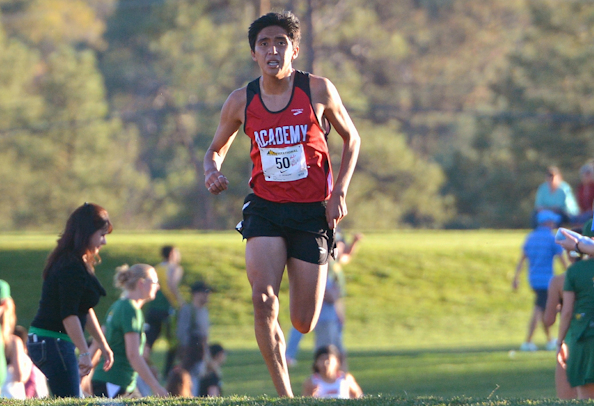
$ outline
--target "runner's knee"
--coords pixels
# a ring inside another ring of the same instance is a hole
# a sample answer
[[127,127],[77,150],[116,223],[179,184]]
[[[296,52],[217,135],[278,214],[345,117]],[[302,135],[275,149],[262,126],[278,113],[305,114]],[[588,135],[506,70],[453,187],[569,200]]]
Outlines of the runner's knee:
[[303,334],[306,334],[310,332],[314,329],[315,325],[311,317],[306,317],[292,316],[291,319],[292,323],[296,330]]
[[254,291],[252,296],[252,300],[254,308],[254,313],[256,318],[260,320],[265,319],[275,319],[278,314],[279,304],[278,298],[275,294],[271,293],[264,293],[260,291]]

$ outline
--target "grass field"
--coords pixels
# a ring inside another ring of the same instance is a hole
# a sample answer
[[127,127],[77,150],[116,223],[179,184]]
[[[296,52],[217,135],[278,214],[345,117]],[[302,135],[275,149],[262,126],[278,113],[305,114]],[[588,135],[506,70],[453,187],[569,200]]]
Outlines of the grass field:
[[[524,281],[518,293],[511,292],[511,282],[525,232],[521,231],[400,231],[388,233],[367,233],[355,258],[345,269],[348,277],[347,318],[345,337],[350,369],[369,398],[365,404],[445,404],[476,404],[473,399],[489,399],[488,404],[506,399],[536,399],[533,404],[548,404],[555,395],[553,382],[554,354],[543,351],[532,353],[509,353],[522,342],[532,304],[532,295]],[[111,284],[114,267],[123,263],[159,262],[159,247],[167,242],[179,246],[185,271],[184,292],[189,297],[187,286],[200,277],[216,288],[209,305],[212,325],[211,340],[221,342],[229,351],[228,361],[224,368],[224,392],[228,397],[223,404],[315,404],[308,400],[295,403],[260,397],[275,393],[253,337],[251,299],[243,262],[244,245],[237,233],[158,232],[142,233],[124,233],[115,231],[102,252],[103,263],[97,267],[97,274],[109,293],[96,310],[100,318],[118,294]],[[40,273],[45,258],[55,242],[56,236],[32,234],[0,234],[0,276],[11,284],[20,323],[28,327],[36,309],[41,285]],[[298,366],[290,371],[294,391],[299,394],[302,382],[310,372],[312,337],[306,336],[302,343]],[[281,294],[281,324],[288,329],[287,286],[284,282]],[[537,344],[544,346],[544,335],[539,332],[536,337]],[[515,400],[511,404],[525,404]]]

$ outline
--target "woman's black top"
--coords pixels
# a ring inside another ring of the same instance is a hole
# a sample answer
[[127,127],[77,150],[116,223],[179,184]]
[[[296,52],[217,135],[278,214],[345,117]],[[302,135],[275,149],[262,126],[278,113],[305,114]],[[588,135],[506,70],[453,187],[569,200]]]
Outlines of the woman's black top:
[[94,274],[89,273],[82,259],[70,256],[65,256],[58,259],[54,265],[48,270],[47,276],[43,283],[42,292],[38,311],[30,326],[67,334],[62,322],[67,316],[76,315],[80,319],[81,325],[84,330],[89,309],[97,305],[101,296],[105,296],[106,292]]

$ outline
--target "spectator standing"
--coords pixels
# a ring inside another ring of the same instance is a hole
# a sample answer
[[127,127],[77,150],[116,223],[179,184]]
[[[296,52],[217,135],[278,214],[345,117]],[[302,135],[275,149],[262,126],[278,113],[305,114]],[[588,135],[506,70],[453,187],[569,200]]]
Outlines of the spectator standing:
[[162,246],[161,253],[163,261],[154,267],[161,282],[161,287],[154,300],[147,304],[147,318],[146,316],[148,326],[147,337],[147,352],[146,357],[149,358],[150,351],[162,332],[167,345],[163,376],[167,377],[170,370],[174,362],[177,351],[177,343],[175,337],[175,323],[174,321],[176,313],[184,302],[179,291],[179,285],[183,276],[183,269],[180,264],[181,260],[181,254],[178,248],[170,245]]
[[[558,351],[558,359],[566,367],[568,380],[571,386],[577,389],[577,399],[594,399],[594,283],[594,257],[589,257],[573,264],[567,269],[563,290],[563,306],[561,312],[561,320],[559,328]],[[593,234],[590,227],[584,227],[584,238],[590,238]],[[563,351],[564,343],[567,347],[567,352]]]
[[564,181],[561,172],[558,167],[552,166],[547,168],[546,177],[546,181],[539,186],[536,193],[535,204],[535,214],[543,210],[549,210],[561,215],[560,222],[555,226],[559,226],[560,223],[568,223],[573,221],[574,217],[579,214],[579,208],[571,187],[568,183]]
[[206,283],[199,281],[191,285],[192,299],[191,303],[185,304],[180,310],[177,328],[177,336],[180,347],[180,356],[182,360],[183,367],[189,371],[192,378],[194,396],[198,396],[200,389],[200,379],[203,374],[204,367],[203,362],[205,357],[208,353],[209,321],[209,314],[207,306],[209,300],[211,289]]
[[525,342],[521,345],[520,350],[525,351],[537,351],[537,347],[532,340],[537,324],[542,323],[547,340],[546,350],[552,350],[556,349],[556,341],[551,339],[549,328],[544,322],[544,311],[546,306],[549,284],[554,274],[553,264],[555,257],[559,258],[565,270],[566,262],[562,255],[563,249],[555,243],[555,239],[552,230],[560,219],[560,215],[548,210],[543,210],[537,214],[538,227],[527,236],[523,246],[521,257],[517,265],[512,287],[517,290],[519,283],[519,276],[524,267],[524,263],[528,260],[528,277],[529,283],[535,294],[535,301],[531,318],[529,322],[528,331]]
[[[49,256],[43,274],[43,283],[41,297],[37,313],[31,324],[27,346],[31,360],[46,376],[52,394],[57,397],[80,397],[80,377],[88,374],[93,368],[90,352],[83,332],[86,328],[99,346],[105,361],[104,368],[109,369],[113,362],[113,354],[101,329],[93,308],[106,293],[95,274],[94,265],[100,261],[99,252],[102,246],[106,244],[106,235],[112,231],[112,225],[106,210],[96,204],[86,203],[74,211],[69,218],[56,247]],[[79,352],[78,359],[75,353],[76,347]]]
[[[554,276],[549,284],[548,293],[544,315],[544,323],[549,328],[555,323],[557,314],[561,311],[563,303],[563,289],[566,273],[567,272]],[[571,387],[567,378],[567,373],[564,364],[560,360],[558,356],[556,360],[555,379],[555,386],[558,399],[573,399],[577,398],[577,390]],[[575,256],[575,251],[567,251],[570,264],[574,263],[581,260],[581,256]],[[567,348],[566,344],[562,344],[561,352],[566,358]]]
[[154,396],[167,396],[167,391],[161,386],[148,365],[143,355],[146,338],[144,331],[144,316],[141,309],[146,302],[154,299],[159,286],[159,282],[156,271],[152,266],[144,264],[137,264],[130,267],[124,265],[116,269],[115,286],[123,291],[122,295],[108,310],[104,326],[106,338],[115,355],[113,367],[108,370],[102,369],[104,360],[98,364],[92,379],[93,395],[111,398],[123,396],[130,397],[139,397],[133,393],[136,387],[136,379],[138,374],[149,385]]
[[577,190],[578,192],[578,204],[580,209],[579,222],[583,224],[593,216],[594,202],[594,163],[591,161],[582,166],[580,170],[580,183]]

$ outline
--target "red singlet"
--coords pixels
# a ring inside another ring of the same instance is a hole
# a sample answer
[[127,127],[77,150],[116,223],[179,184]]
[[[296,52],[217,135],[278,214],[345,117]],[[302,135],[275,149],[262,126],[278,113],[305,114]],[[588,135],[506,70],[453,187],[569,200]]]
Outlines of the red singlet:
[[253,164],[252,174],[249,183],[255,194],[263,199],[281,203],[294,202],[301,203],[320,202],[328,199],[332,190],[333,180],[327,142],[328,132],[324,131],[317,118],[312,105],[309,82],[309,74],[296,70],[291,98],[287,106],[278,112],[268,111],[261,98],[258,78],[247,85],[247,97],[244,130],[251,140],[251,149],[250,154]]

